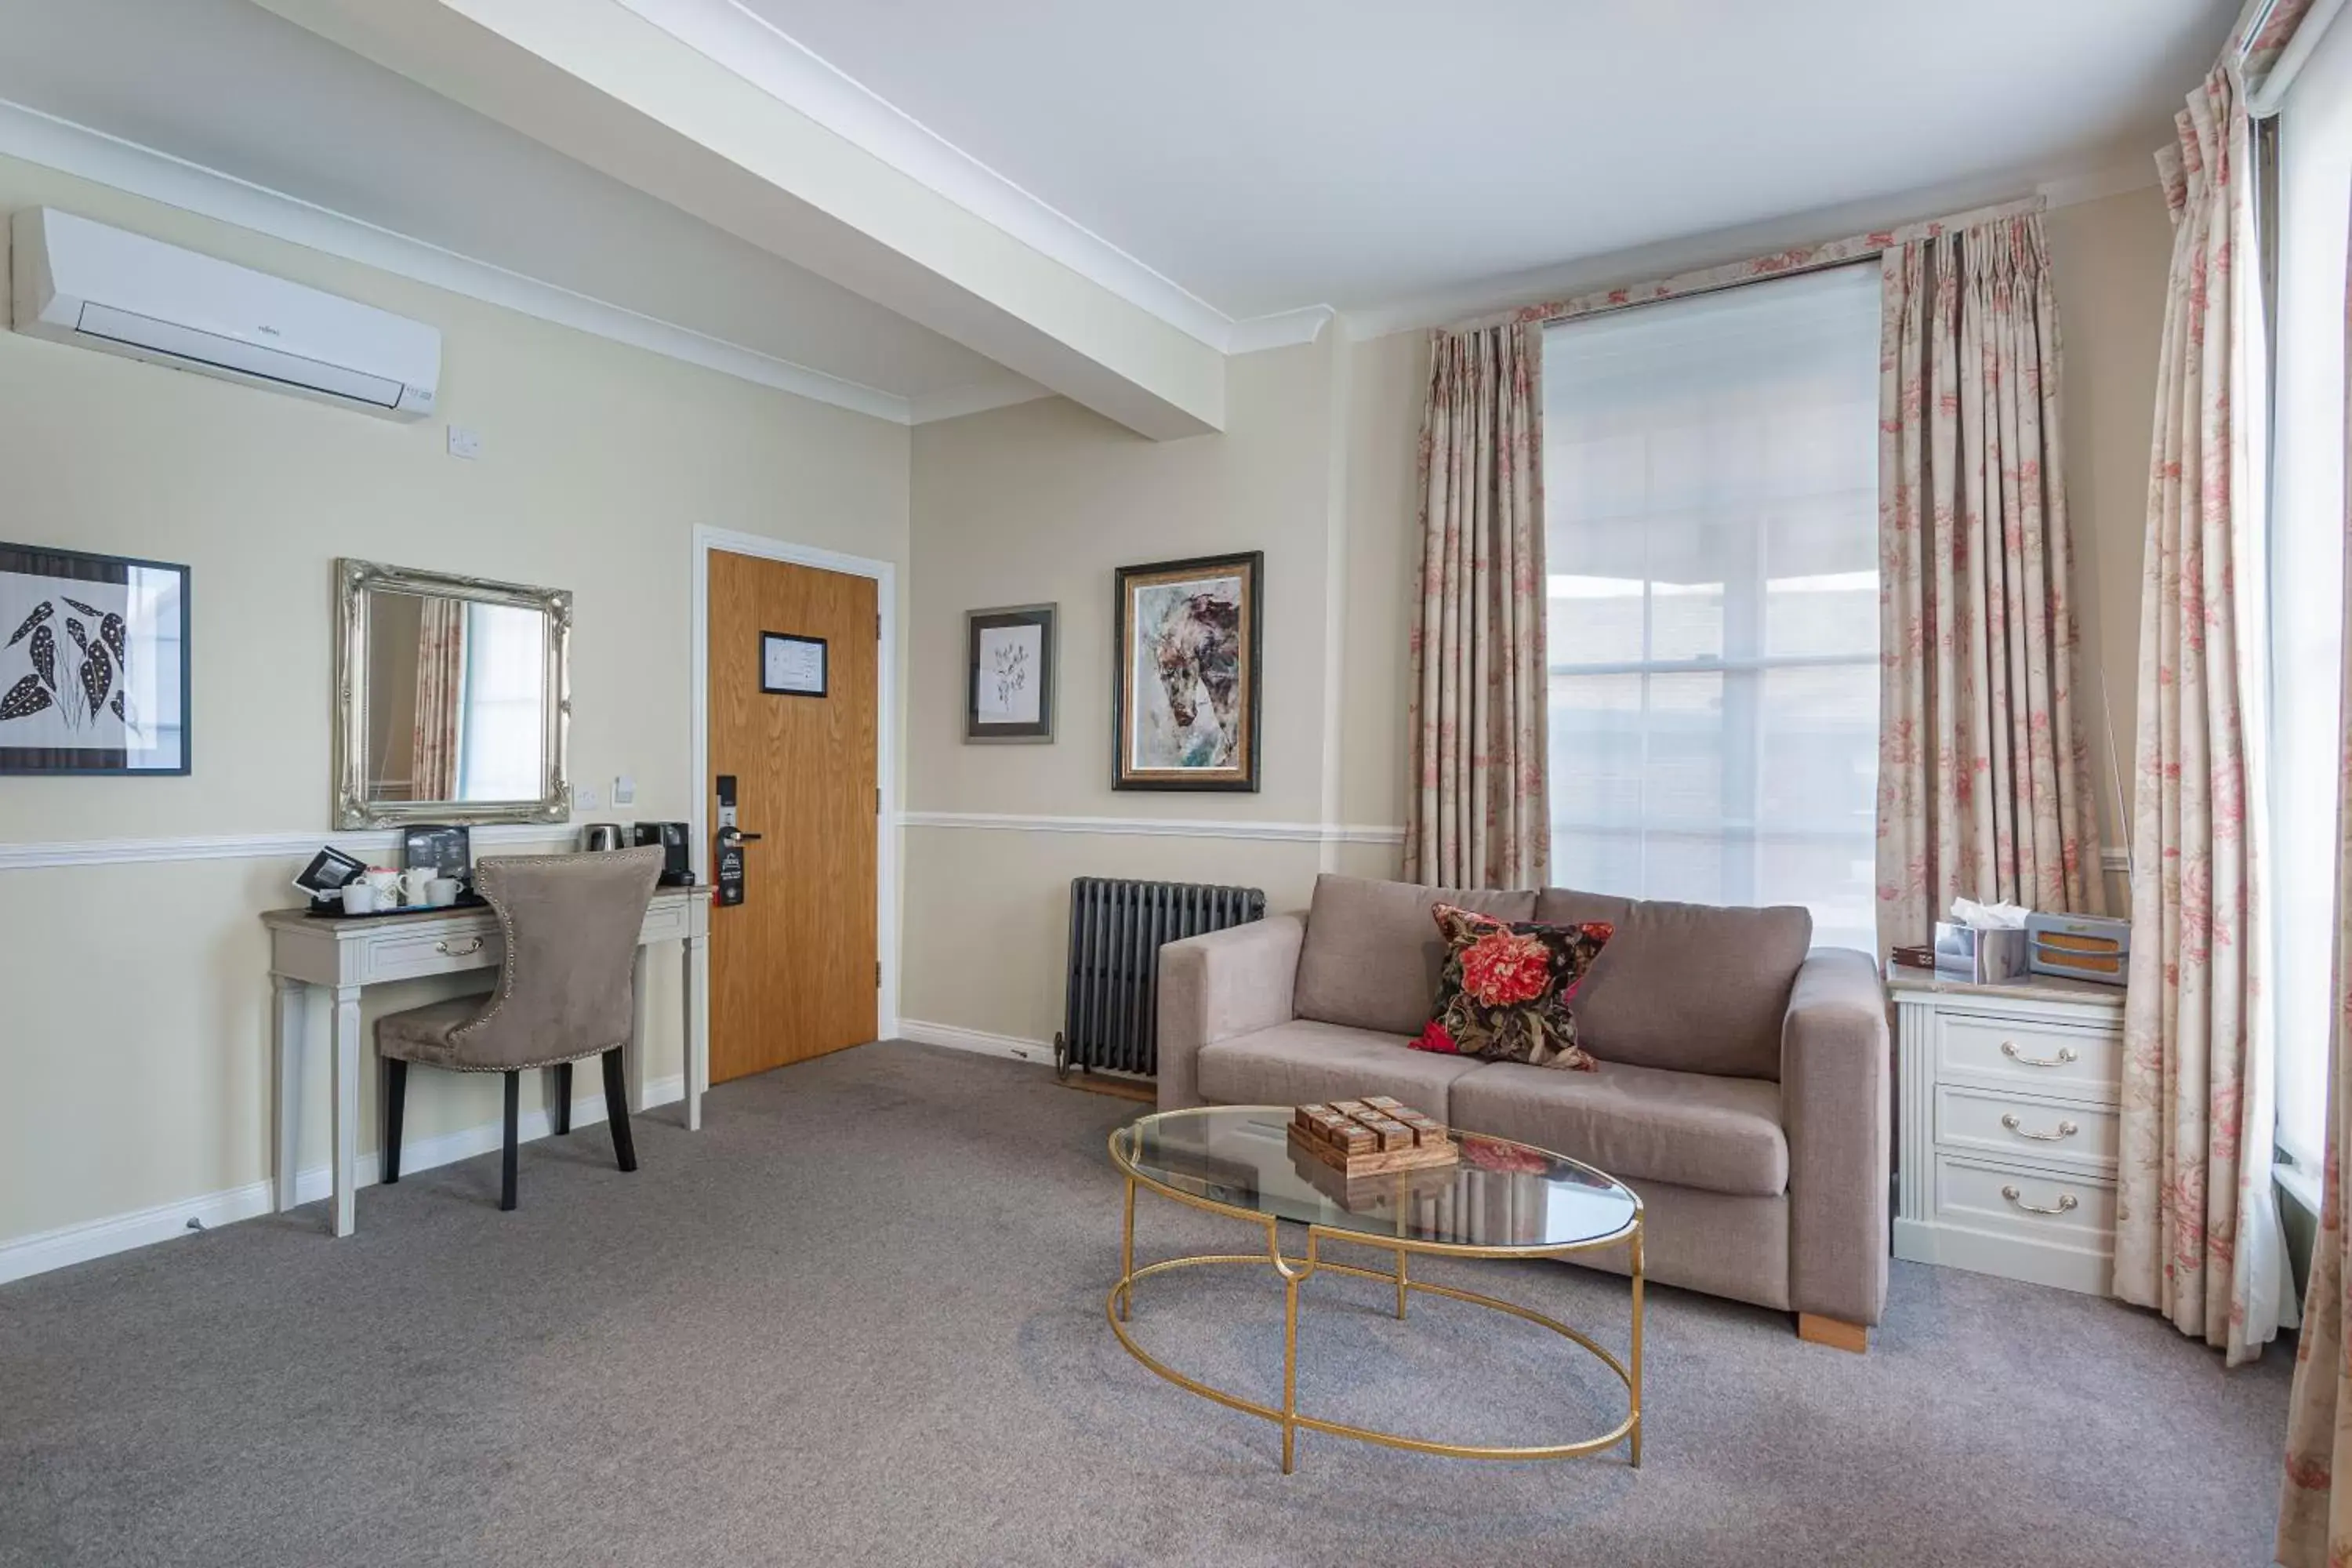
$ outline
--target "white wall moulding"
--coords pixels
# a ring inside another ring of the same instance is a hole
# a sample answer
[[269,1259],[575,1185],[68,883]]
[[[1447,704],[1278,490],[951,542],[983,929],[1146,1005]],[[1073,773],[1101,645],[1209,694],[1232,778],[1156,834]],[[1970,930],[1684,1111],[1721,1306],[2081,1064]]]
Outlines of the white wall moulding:
[[646,5],[658,20],[614,0],[432,0],[388,7],[367,0],[257,0],[275,14],[724,231],[864,297],[1152,439],[1176,439],[1223,427],[1224,354],[872,153],[785,93],[808,95],[802,79],[761,68],[777,55],[776,35],[759,32],[767,47],[754,58],[740,11],[719,5]]
[[[218,1192],[209,1193],[0,1242],[0,1284],[61,1268],[268,1214],[273,1210],[273,1183],[266,1179]],[[402,1152],[403,1173],[411,1174],[496,1151],[502,1145],[502,1126],[496,1121],[432,1137],[404,1141]],[[297,1200],[305,1205],[329,1196],[330,1169],[323,1164],[301,1170],[297,1178]],[[640,1110],[683,1099],[683,1077],[648,1079]],[[573,1127],[598,1125],[605,1116],[602,1094],[574,1098]],[[552,1129],[545,1109],[525,1112],[519,1123],[519,1138],[525,1142],[547,1137]],[[357,1163],[359,1186],[380,1184],[380,1156],[369,1152]]]
[[[69,841],[34,841],[0,844],[0,871],[118,864],[148,864],[175,861],[306,858],[327,843],[371,859],[397,852],[400,841],[397,830],[356,831],[308,831]],[[477,853],[486,848],[545,848],[569,845],[576,839],[576,829],[569,825],[499,825],[474,826],[470,836]]]
[[911,1019],[900,1020],[896,1037],[918,1043],[972,1052],[1050,1067],[1055,1059],[1051,1043],[931,1022]]
[[0,153],[299,246],[541,320],[803,397],[903,425],[914,422],[908,400],[532,279],[152,149],[0,99]]
[[1405,829],[1401,826],[1184,818],[1127,818],[1085,816],[1029,816],[978,813],[908,812],[898,817],[902,826],[1045,833],[1332,844],[1402,845]]

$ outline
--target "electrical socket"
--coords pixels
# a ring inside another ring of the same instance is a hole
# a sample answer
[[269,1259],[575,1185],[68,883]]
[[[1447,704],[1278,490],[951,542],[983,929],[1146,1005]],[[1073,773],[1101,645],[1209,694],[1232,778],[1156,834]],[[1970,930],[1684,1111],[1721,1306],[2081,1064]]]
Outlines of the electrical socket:
[[597,785],[583,784],[575,788],[574,805],[583,810],[597,810],[603,807],[603,795]]

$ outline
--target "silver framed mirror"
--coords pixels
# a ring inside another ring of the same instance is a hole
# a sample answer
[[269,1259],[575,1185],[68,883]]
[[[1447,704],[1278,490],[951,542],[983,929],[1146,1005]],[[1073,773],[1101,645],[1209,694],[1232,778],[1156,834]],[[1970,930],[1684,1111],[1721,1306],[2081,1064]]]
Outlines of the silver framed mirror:
[[569,647],[572,598],[569,592],[343,559],[337,562],[333,816],[337,828],[375,827],[415,823],[562,822],[568,819]]

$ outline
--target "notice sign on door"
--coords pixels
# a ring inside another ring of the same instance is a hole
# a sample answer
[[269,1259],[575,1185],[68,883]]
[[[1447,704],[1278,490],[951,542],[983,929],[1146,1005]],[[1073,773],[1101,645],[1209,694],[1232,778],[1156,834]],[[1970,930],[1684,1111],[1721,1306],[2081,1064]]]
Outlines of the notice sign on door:
[[819,697],[827,696],[827,646],[824,639],[764,631],[761,635],[761,689],[764,693]]

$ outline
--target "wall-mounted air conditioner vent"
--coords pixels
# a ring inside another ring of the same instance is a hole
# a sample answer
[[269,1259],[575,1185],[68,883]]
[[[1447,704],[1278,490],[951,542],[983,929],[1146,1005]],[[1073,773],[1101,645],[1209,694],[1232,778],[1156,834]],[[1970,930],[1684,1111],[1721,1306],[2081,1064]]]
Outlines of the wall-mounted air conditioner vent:
[[408,420],[432,414],[440,365],[440,335],[437,329],[309,288],[53,209],[19,210],[12,219],[14,324],[19,331]]

